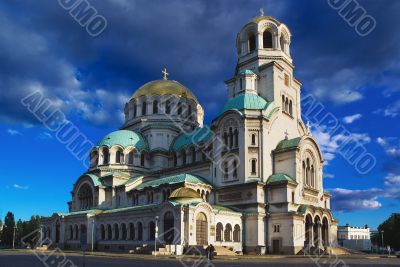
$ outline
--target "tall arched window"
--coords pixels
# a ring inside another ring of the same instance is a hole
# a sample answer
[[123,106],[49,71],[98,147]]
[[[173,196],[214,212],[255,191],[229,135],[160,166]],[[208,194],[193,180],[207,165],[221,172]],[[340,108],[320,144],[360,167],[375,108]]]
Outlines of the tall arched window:
[[107,227],[107,240],[112,240],[112,228],[110,224],[108,224]]
[[114,238],[112,239],[116,240],[119,240],[119,228],[118,224],[114,224],[113,230],[114,232]]
[[228,135],[225,131],[223,135],[224,137],[224,142],[225,146],[228,146]]
[[104,149],[103,147],[103,164],[109,164],[109,149],[105,147]]
[[105,240],[105,233],[106,235],[105,227],[102,223],[101,227],[101,231],[100,229],[101,233],[101,240]]
[[153,114],[157,114],[158,112],[158,102],[159,101],[155,100],[153,102]]
[[235,159],[233,162],[233,178],[236,179],[237,177],[237,162]]
[[123,163],[123,155],[122,151],[118,150],[117,149],[116,154],[115,162],[120,164]]
[[256,159],[252,159],[251,162],[251,173],[252,175],[256,175],[257,163]]
[[122,240],[127,240],[127,228],[125,223],[122,223],[121,228],[122,226]]
[[232,233],[232,228],[231,224],[228,223],[225,227],[224,234],[224,239],[226,242],[230,242],[233,240],[231,239]]
[[310,168],[311,176],[311,185],[314,189],[316,187],[315,184],[315,176],[314,167],[315,166],[311,165],[311,170]]
[[78,194],[78,199],[79,207],[81,210],[93,208],[93,192],[91,187],[86,183],[80,187],[77,196]]
[[142,104],[142,115],[146,115],[147,111],[147,103],[144,101]]
[[292,100],[290,100],[289,103],[289,113],[292,117],[293,114],[292,105]]
[[134,112],[134,117],[138,116],[137,115],[137,104],[135,103],[133,108]]
[[229,147],[232,148],[233,146],[233,132],[232,128],[229,128]]
[[286,98],[285,101],[285,111],[288,112],[289,112],[289,105],[288,98]]
[[238,130],[236,129],[235,129],[234,134],[234,145],[237,149],[238,145],[238,138],[239,138],[238,134]]
[[236,242],[240,242],[240,227],[239,225],[235,225],[233,233],[233,241]]
[[143,151],[140,156],[140,158],[141,166],[144,167],[145,165],[145,155]]
[[[72,240],[74,236],[73,233],[73,227],[71,224],[69,227],[69,239]],[[103,227],[104,229],[104,226]]]
[[285,97],[286,96],[282,95],[282,110],[285,111],[286,111],[285,108]]
[[263,48],[273,48],[272,35],[270,31],[266,30],[265,32],[264,30],[263,37]]
[[141,222],[138,222],[138,235],[137,240],[141,240],[139,241],[143,240],[143,226]]
[[256,48],[256,37],[254,33],[250,33],[248,38],[248,42],[249,52],[251,52],[255,50]]
[[310,179],[310,161],[307,157],[306,162],[306,184],[309,186],[311,186]]
[[129,238],[130,240],[134,240],[135,238],[135,228],[133,223],[129,223]]
[[166,114],[170,114],[171,111],[171,107],[170,102],[168,99],[165,103],[165,110]]
[[256,145],[256,134],[252,134],[251,139],[251,143],[252,145]]
[[228,168],[228,162],[224,162],[224,179],[227,180],[228,180],[229,171]]
[[181,102],[178,102],[177,107],[177,114],[180,115],[181,115],[182,111],[182,106]]
[[216,228],[216,241],[222,242],[223,240],[222,241],[223,233],[223,227],[222,223],[218,222],[220,223],[217,223]]
[[134,161],[134,155],[133,151],[132,151],[128,153],[128,163],[129,165],[133,165]]

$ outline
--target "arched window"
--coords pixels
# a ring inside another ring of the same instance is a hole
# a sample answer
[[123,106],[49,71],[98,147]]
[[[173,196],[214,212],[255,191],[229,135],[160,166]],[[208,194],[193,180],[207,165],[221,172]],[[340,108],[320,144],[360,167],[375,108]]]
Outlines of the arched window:
[[315,184],[315,176],[314,167],[315,166],[311,165],[311,170],[310,168],[311,176],[311,185],[314,189],[316,187]]
[[108,224],[107,227],[107,240],[112,240],[112,228],[110,224]]
[[228,146],[228,135],[225,131],[224,133],[224,142],[225,146]]
[[130,240],[134,240],[135,238],[135,228],[133,223],[129,223],[129,238]]
[[229,176],[228,178],[229,173],[228,166],[228,162],[224,162],[224,179],[227,180],[228,180]]
[[114,232],[114,238],[112,239],[116,240],[119,240],[119,228],[118,224],[114,224],[114,230],[113,228]]
[[223,240],[222,241],[223,231],[223,227],[222,223],[218,222],[220,223],[217,223],[216,228],[216,241],[222,242]]
[[310,180],[310,161],[307,157],[306,162],[306,183],[309,187],[311,185]]
[[79,232],[78,225],[76,225],[74,226],[74,230],[75,238],[73,239],[78,240],[79,236]]
[[140,158],[141,166],[144,167],[145,165],[145,155],[143,151],[140,156]]
[[194,147],[192,147],[191,150],[191,161],[193,164],[196,160],[196,152]]
[[182,111],[182,106],[181,102],[178,102],[177,107],[177,114],[180,115],[181,115]]
[[272,35],[270,31],[266,30],[265,32],[264,30],[263,37],[263,48],[273,48]]
[[302,162],[302,167],[303,181],[304,184],[307,185],[306,176],[306,168],[305,161]]
[[235,159],[233,162],[233,178],[236,179],[237,177],[237,162]]
[[158,102],[159,101],[155,100],[153,102],[153,114],[157,114],[158,112]]
[[252,159],[251,162],[251,173],[252,175],[256,175],[257,165],[256,167],[257,163],[256,159]]
[[149,236],[148,240],[154,240],[155,238],[155,224],[152,220],[149,224]]
[[233,241],[236,242],[240,242],[240,227],[239,225],[235,225],[233,233]]
[[233,240],[231,239],[232,233],[232,228],[231,224],[228,223],[225,227],[224,234],[224,239],[226,242],[230,242]]
[[250,33],[248,38],[248,42],[249,52],[251,52],[255,50],[256,48],[256,37],[254,33]]
[[98,152],[96,151],[92,151],[90,155],[90,167],[94,167],[97,166],[98,162]]
[[142,104],[142,115],[146,115],[147,111],[147,103],[144,101]]
[[185,165],[186,163],[186,153],[184,149],[181,150],[182,165]]
[[234,145],[237,149],[238,145],[238,138],[239,138],[238,134],[238,130],[236,129],[235,129],[234,134]]
[[73,227],[71,224],[69,227],[69,240],[72,240],[74,236],[73,233],[74,235],[73,231]]
[[109,164],[109,149],[107,148],[103,148],[103,164]]
[[77,196],[78,194],[78,199],[79,207],[81,210],[93,208],[93,192],[91,187],[86,183],[80,187]]
[[229,147],[232,148],[233,146],[233,132],[232,128],[229,128]]
[[129,165],[133,165],[134,161],[134,155],[133,151],[132,151],[128,153],[128,163]]
[[166,114],[170,114],[171,111],[171,107],[170,102],[168,99],[165,103],[165,110]]
[[102,224],[100,228],[101,234],[101,240],[105,240],[105,234],[106,234],[104,225]]
[[251,143],[252,145],[256,145],[256,134],[252,134],[251,139]]
[[289,103],[288,102],[288,98],[286,98],[285,101],[285,111],[288,112],[289,112],[289,106],[288,108]]
[[123,160],[123,154],[119,149],[118,151],[117,149],[116,154],[115,162],[121,164]]
[[292,100],[290,100],[289,103],[289,113],[292,117],[293,114],[292,105]]
[[124,223],[121,225],[122,229],[122,240],[127,240],[127,228],[125,223]]
[[138,222],[138,235],[137,239],[141,241],[142,239],[143,241],[143,226],[141,222]]

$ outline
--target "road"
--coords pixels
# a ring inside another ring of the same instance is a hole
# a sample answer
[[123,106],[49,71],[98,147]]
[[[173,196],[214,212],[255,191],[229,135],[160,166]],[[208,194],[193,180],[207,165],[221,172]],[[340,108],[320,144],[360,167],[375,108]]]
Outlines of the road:
[[154,267],[158,266],[167,267],[215,267],[266,266],[277,266],[281,267],[288,266],[294,267],[319,266],[329,267],[354,266],[400,266],[400,259],[390,258],[368,257],[360,258],[348,257],[339,259],[313,259],[298,257],[268,257],[270,258],[248,257],[224,258],[214,260],[210,263],[203,259],[197,258],[172,259],[168,258],[155,259],[152,256],[126,257],[122,255],[102,256],[85,256],[85,258],[76,253],[70,253],[64,254],[60,253],[56,253],[52,255],[44,254],[37,256],[31,253],[27,253],[4,251],[0,251],[0,267],[51,267],[55,266],[64,267],[110,267],[127,266]]

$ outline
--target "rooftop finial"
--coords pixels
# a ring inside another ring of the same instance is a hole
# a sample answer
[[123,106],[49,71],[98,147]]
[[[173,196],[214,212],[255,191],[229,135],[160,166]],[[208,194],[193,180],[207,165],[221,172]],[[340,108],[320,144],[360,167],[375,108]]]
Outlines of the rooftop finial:
[[167,70],[165,66],[162,72],[163,74],[163,79],[166,80],[168,80],[168,77],[166,77],[170,74],[166,72],[168,71]]
[[262,8],[259,9],[260,15],[260,16],[264,16],[264,9]]
[[311,126],[310,121],[307,121],[307,126],[306,124],[308,133],[309,135],[311,132]]

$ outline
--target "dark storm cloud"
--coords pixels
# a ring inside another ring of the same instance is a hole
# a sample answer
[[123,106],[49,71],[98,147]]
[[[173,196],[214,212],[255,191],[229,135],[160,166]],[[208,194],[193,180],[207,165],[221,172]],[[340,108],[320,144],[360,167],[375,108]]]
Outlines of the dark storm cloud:
[[36,122],[19,105],[20,98],[35,89],[40,89],[66,112],[72,112],[91,123],[98,124],[112,123],[117,126],[112,114],[121,114],[124,103],[138,86],[150,80],[159,79],[164,65],[168,67],[170,78],[181,82],[193,90],[205,109],[209,120],[218,112],[226,98],[224,81],[232,76],[236,62],[235,43],[236,34],[245,23],[258,14],[258,9],[264,6],[266,14],[274,16],[289,26],[293,35],[291,50],[299,80],[304,82],[305,88],[328,100],[350,102],[361,98],[366,85],[376,76],[376,71],[393,65],[394,55],[398,54],[399,33],[391,30],[396,28],[395,13],[400,3],[392,1],[359,1],[377,21],[377,28],[369,37],[359,37],[325,1],[314,0],[302,1],[159,1],[129,0],[101,1],[89,1],[108,21],[107,29],[100,36],[93,38],[55,1],[5,1],[0,4],[0,20],[2,27],[0,35],[0,117],[3,121]]

